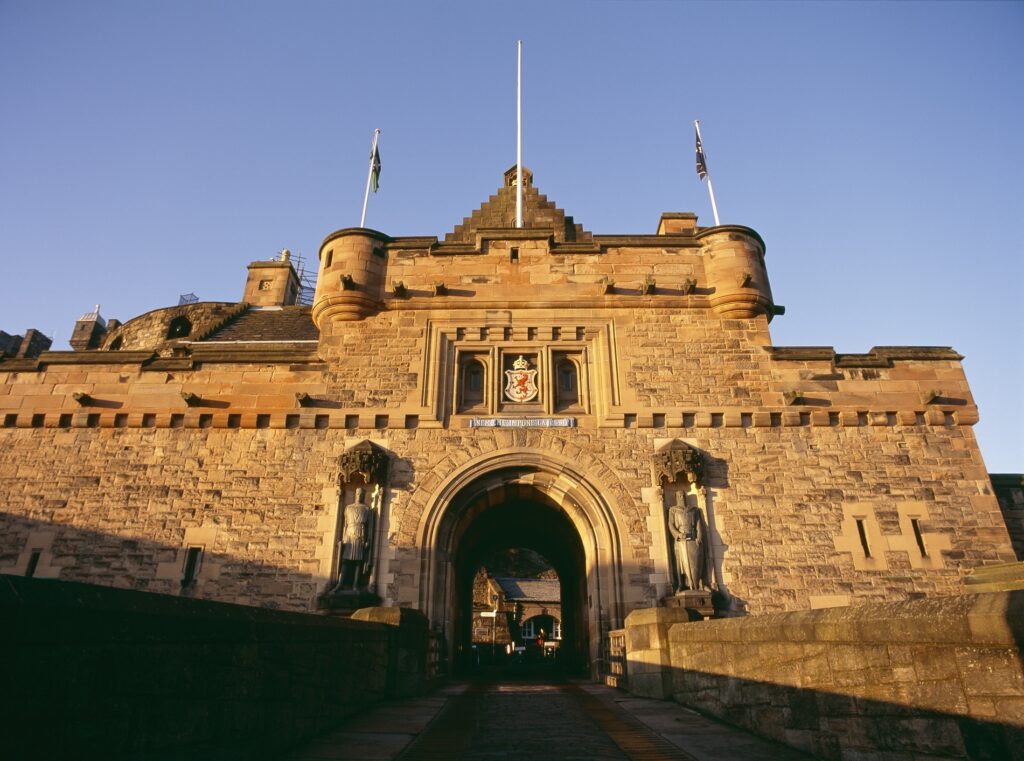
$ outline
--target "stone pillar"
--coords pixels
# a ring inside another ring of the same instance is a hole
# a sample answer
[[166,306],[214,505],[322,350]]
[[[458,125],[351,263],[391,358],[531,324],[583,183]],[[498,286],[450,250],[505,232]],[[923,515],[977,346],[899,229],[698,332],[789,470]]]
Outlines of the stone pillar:
[[673,678],[669,640],[669,630],[672,625],[701,619],[700,614],[685,608],[649,608],[634,610],[625,619],[627,671],[627,689],[632,694],[653,699],[671,699],[673,694]]
[[351,619],[384,624],[396,628],[389,642],[387,670],[386,698],[400,698],[417,696],[425,693],[428,685],[427,660],[429,641],[428,623],[424,614],[417,610],[397,607],[372,607],[356,610]]

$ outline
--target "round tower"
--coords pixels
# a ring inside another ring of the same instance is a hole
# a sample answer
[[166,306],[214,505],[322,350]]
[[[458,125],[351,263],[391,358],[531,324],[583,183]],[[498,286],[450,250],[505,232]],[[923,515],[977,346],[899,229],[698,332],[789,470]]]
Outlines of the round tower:
[[327,322],[359,320],[379,310],[382,304],[387,263],[385,244],[390,240],[385,234],[366,228],[346,228],[333,233],[324,240],[319,250],[319,272],[312,313],[313,322],[323,331]]
[[709,228],[697,233],[696,237],[702,244],[708,286],[714,290],[709,299],[712,309],[717,313],[729,318],[750,318],[763,314],[771,318],[775,312],[770,286],[764,261],[765,244],[754,230],[746,227],[729,225]]

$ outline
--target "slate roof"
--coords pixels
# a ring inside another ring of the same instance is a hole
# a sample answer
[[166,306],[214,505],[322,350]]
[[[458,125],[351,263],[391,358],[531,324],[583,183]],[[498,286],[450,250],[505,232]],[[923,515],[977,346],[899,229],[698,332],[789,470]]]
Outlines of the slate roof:
[[290,306],[281,308],[250,308],[204,339],[204,342],[263,342],[318,341],[319,333],[311,318],[311,306]]
[[[592,233],[585,230],[561,209],[551,202],[532,185],[532,175],[523,168],[527,181],[524,187],[523,212],[524,227],[534,229],[551,229],[554,240],[558,243],[581,243],[593,241]],[[516,210],[516,186],[510,183],[510,172],[514,172],[514,166],[506,175],[506,185],[502,187],[451,232],[445,236],[445,243],[474,243],[476,232],[481,229],[510,228],[515,226]]]
[[560,582],[556,579],[523,579],[504,577],[495,577],[495,581],[501,588],[507,601],[560,603]]

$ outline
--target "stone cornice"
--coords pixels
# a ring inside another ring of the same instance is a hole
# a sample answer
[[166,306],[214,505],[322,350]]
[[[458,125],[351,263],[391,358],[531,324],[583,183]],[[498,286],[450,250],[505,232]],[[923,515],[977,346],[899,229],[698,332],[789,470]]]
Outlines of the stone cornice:
[[965,358],[950,347],[916,346],[886,346],[874,347],[867,353],[838,353],[831,347],[765,347],[775,361],[831,361],[838,367],[891,367],[894,361],[959,361]]

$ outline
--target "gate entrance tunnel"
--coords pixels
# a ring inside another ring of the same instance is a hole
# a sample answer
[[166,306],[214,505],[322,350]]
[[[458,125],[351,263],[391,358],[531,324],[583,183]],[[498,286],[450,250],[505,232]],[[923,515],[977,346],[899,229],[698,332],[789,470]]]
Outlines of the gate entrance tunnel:
[[[585,552],[578,532],[564,512],[540,494],[535,493],[526,498],[514,496],[480,511],[467,510],[455,530],[453,621],[455,625],[456,666],[464,672],[480,665],[482,650],[497,657],[487,659],[513,669],[540,664],[547,670],[554,666],[568,674],[586,676],[589,662],[588,605]],[[491,605],[491,611],[481,611],[480,568],[533,568],[536,572],[538,565],[546,565],[556,573],[559,592],[557,606],[544,607],[538,593],[527,591],[527,587],[543,587],[545,582],[493,585],[485,593],[484,602]],[[490,624],[494,647],[482,648],[480,626],[486,619],[481,612],[494,614]],[[523,650],[498,646],[496,631],[501,631],[505,642],[511,640]],[[474,611],[474,577],[478,582],[478,610]],[[536,596],[538,605],[530,605],[530,595]],[[474,628],[478,635],[474,648]],[[556,630],[562,639],[556,641]]]

